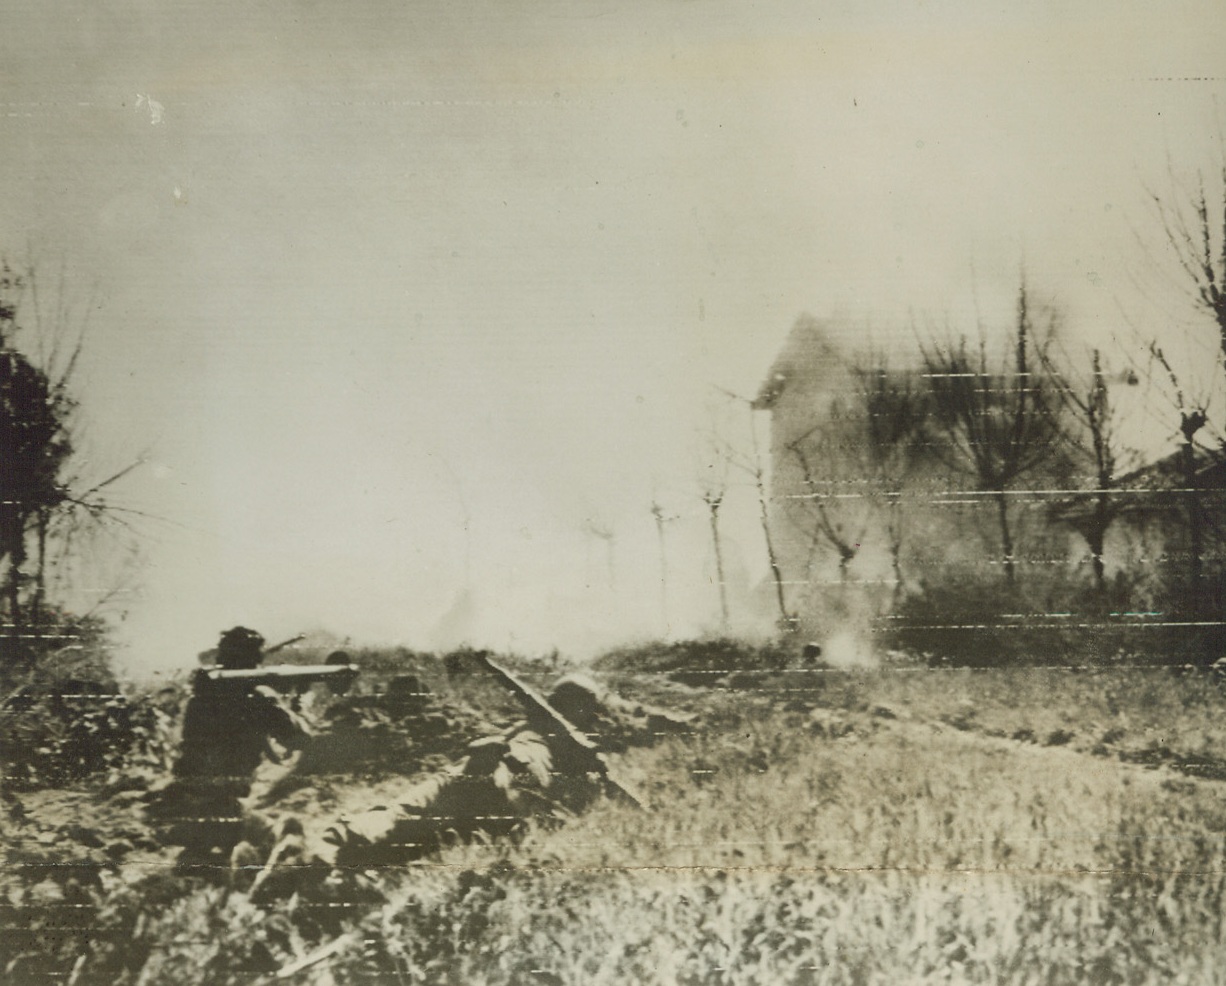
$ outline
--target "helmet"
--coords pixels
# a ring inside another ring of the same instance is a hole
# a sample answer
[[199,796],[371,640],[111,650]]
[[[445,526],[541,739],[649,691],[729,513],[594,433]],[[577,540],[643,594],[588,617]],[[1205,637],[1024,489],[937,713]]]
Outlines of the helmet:
[[262,650],[266,639],[256,631],[239,626],[222,633],[217,650],[217,663],[220,668],[231,670],[251,669],[259,666],[263,657]]

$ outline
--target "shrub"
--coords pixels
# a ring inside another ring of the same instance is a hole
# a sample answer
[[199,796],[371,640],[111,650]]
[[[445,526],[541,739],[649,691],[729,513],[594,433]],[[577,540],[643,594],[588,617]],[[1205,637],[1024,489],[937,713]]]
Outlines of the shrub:
[[596,659],[593,666],[597,671],[626,675],[648,675],[663,676],[680,683],[692,685],[712,685],[737,672],[773,671],[782,669],[788,663],[787,652],[779,645],[760,646],[729,638],[715,638],[665,643],[656,642],[609,652]]
[[7,665],[6,692],[0,712],[0,746],[4,751],[4,789],[12,791],[61,786],[99,774],[131,773],[135,768],[169,769],[175,742],[175,723],[182,705],[183,689],[170,689],[172,698],[140,691],[125,695],[112,671],[104,625],[97,620],[61,617],[59,627],[74,643],[39,654],[33,664],[19,672],[11,665]]
[[891,645],[925,655],[933,666],[992,667],[1019,665],[1068,667],[1120,663],[1168,665],[1205,665],[1220,655],[1220,626],[1202,626],[1155,601],[1147,600],[1127,577],[1120,575],[1104,594],[1065,572],[1014,583],[983,577],[982,573],[955,570],[924,582],[919,592],[905,598],[893,616],[887,634]]

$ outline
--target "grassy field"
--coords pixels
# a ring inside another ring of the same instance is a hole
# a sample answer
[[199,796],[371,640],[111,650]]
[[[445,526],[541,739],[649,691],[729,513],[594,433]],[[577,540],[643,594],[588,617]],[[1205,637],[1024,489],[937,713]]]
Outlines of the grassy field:
[[939,671],[905,665],[851,672],[774,666],[772,655],[757,669],[695,689],[672,680],[675,669],[642,654],[604,667],[604,674],[623,696],[696,713],[695,733],[624,753],[616,765],[646,804],[645,811],[606,801],[557,828],[533,828],[521,842],[456,846],[428,863],[337,876],[335,900],[290,896],[265,905],[220,887],[170,877],[128,885],[110,874],[90,913],[97,936],[75,956],[11,969],[14,982],[218,984],[230,983],[695,984],[781,983],[1206,984],[1226,982],[1226,805],[1220,780],[1226,702],[1212,677],[1123,668],[1099,671]]
[[[1213,983],[1226,981],[1226,941],[1223,937],[1226,811],[1218,784],[1056,745],[1004,739],[944,723],[928,711],[957,710],[982,689],[984,718],[1021,714],[998,674],[933,681],[938,672],[909,678],[918,714],[905,707],[898,672],[827,677],[822,700],[788,698],[797,708],[783,711],[768,685],[752,695],[727,693],[706,703],[708,727],[695,736],[635,754],[624,765],[655,807],[644,813],[610,805],[554,832],[539,833],[513,852],[468,849],[403,882],[368,924],[365,951],[356,942],[341,963],[339,982],[399,975],[410,981],[598,983]],[[1102,678],[1059,691],[1031,708],[1043,730],[1051,713],[1073,717],[1079,695],[1110,692]],[[1116,683],[1129,697],[1155,690],[1178,704],[1205,685],[1167,677],[1144,686]],[[440,934],[439,914],[449,914],[456,937]],[[1209,691],[1202,696],[1206,713],[1219,699]],[[1149,711],[1140,705],[1131,712],[1145,722]]]

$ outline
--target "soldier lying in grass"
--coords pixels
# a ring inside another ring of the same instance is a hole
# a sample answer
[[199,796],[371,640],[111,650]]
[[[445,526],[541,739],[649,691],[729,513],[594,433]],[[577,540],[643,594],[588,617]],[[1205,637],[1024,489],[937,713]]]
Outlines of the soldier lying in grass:
[[532,689],[489,659],[484,652],[475,654],[480,666],[518,699],[526,715],[526,722],[504,734],[472,742],[462,761],[407,789],[393,805],[380,805],[341,820],[329,830],[327,838],[336,848],[335,863],[346,866],[412,861],[434,852],[450,841],[467,841],[479,836],[493,839],[513,833],[527,818],[558,819],[579,812],[602,794],[639,803],[614,776],[595,743]]
[[479,833],[489,838],[508,836],[528,817],[578,811],[590,797],[573,784],[554,784],[551,753],[540,735],[525,730],[506,737],[492,737],[471,743],[466,758],[404,789],[392,805],[380,805],[342,818],[328,830],[324,838],[334,846],[336,866],[365,866],[413,861],[434,853],[449,842],[469,841]]
[[[250,889],[253,897],[279,897],[310,891],[307,885],[335,867],[335,872],[350,873],[370,867],[401,864],[429,856],[451,843],[502,838],[521,830],[528,819],[550,822],[574,816],[603,795],[639,804],[615,776],[601,749],[602,718],[593,714],[604,706],[588,685],[563,679],[552,695],[567,714],[480,652],[475,652],[473,673],[484,674],[514,695],[523,710],[523,720],[506,731],[471,742],[460,757],[423,779],[408,781],[392,794],[385,787],[378,802],[340,818],[321,835],[307,838],[302,825],[283,825],[280,838],[264,864],[243,845],[243,863],[250,873],[258,872]],[[380,709],[398,708],[406,686],[381,698]],[[417,716],[426,715],[423,687],[417,682],[412,691]],[[644,742],[667,730],[659,727],[644,734]]]

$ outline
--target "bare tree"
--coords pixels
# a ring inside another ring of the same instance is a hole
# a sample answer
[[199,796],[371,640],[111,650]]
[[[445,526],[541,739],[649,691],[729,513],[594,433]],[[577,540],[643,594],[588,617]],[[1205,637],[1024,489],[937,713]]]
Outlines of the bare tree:
[[723,447],[723,435],[714,409],[708,408],[712,426],[705,442],[704,454],[699,465],[699,494],[706,508],[715,566],[715,578],[720,602],[720,629],[726,633],[730,624],[730,616],[720,521],[720,511],[728,491],[728,463]]
[[1203,586],[1204,530],[1202,502],[1196,457],[1197,435],[1208,423],[1207,403],[1187,400],[1177,375],[1162,348],[1155,342],[1150,345],[1150,356],[1162,366],[1168,376],[1176,408],[1180,418],[1179,430],[1182,437],[1180,448],[1180,464],[1182,489],[1188,535],[1189,567],[1190,584],[1194,587],[1194,598],[1198,598]]
[[1123,475],[1138,464],[1138,453],[1124,443],[1119,423],[1119,408],[1112,395],[1111,382],[1118,378],[1134,385],[1139,381],[1130,370],[1121,377],[1113,377],[1104,367],[1101,350],[1094,348],[1089,352],[1089,372],[1077,371],[1067,353],[1062,352],[1058,363],[1050,349],[1040,350],[1040,358],[1050,376],[1060,384],[1052,389],[1060,401],[1068,445],[1090,463],[1092,486],[1089,510],[1078,509],[1079,502],[1057,508],[1056,516],[1072,526],[1085,539],[1090,551],[1095,587],[1101,594],[1106,588],[1105,544],[1108,531],[1124,509],[1119,496]]
[[[1216,329],[1215,380],[1208,388],[1183,386],[1171,360],[1156,341],[1149,343],[1149,355],[1160,364],[1169,382],[1171,402],[1179,419],[1180,448],[1179,459],[1188,538],[1190,598],[1198,609],[1217,615],[1221,605],[1222,573],[1220,561],[1214,566],[1211,579],[1206,578],[1205,565],[1207,536],[1220,537],[1221,464],[1226,448],[1226,421],[1210,418],[1211,392],[1221,389],[1226,373],[1226,151],[1218,166],[1220,180],[1211,191],[1200,172],[1191,191],[1181,190],[1172,173],[1170,194],[1166,198],[1151,194],[1169,246],[1185,278],[1194,307],[1210,317]],[[1211,458],[1209,469],[1202,469],[1198,462],[1198,447]],[[1216,448],[1205,446],[1204,435],[1212,435]],[[1214,469],[1217,477],[1206,485],[1205,474]],[[1189,395],[1188,389],[1202,389],[1200,396]],[[1183,378],[1190,379],[1196,374],[1186,373]],[[1207,499],[1216,493],[1217,501]]]
[[859,385],[859,398],[864,421],[866,472],[873,477],[873,483],[888,540],[894,579],[894,599],[898,599],[905,585],[901,561],[905,516],[903,505],[904,488],[917,466],[919,444],[923,441],[928,413],[927,396],[913,373],[891,371],[886,353],[881,350],[870,350],[860,359],[855,371]]
[[970,349],[967,339],[934,341],[923,347],[922,356],[932,401],[932,421],[945,440],[933,444],[933,451],[951,470],[971,477],[978,489],[995,501],[1004,571],[1008,582],[1015,582],[1015,545],[1008,498],[1018,482],[1048,461],[1061,435],[1055,386],[1043,364],[1054,330],[1054,313],[1037,339],[1024,282],[1019,289],[1015,322],[1010,335],[1011,354],[1000,369],[991,368],[985,331],[980,327],[977,351]]
[[[806,568],[811,570],[814,550],[823,542],[837,553],[840,581],[846,581],[849,567],[861,548],[867,524],[863,515],[856,518],[859,524],[858,533],[848,534],[848,521],[834,505],[835,488],[829,479],[820,478],[813,464],[814,457],[806,447],[806,441],[820,432],[824,426],[819,424],[788,444],[787,448],[799,466],[806,491],[801,500],[807,508],[811,523],[809,560]],[[835,457],[826,457],[824,461],[833,462]]]
[[666,529],[667,525],[679,519],[679,515],[665,513],[664,509],[658,501],[653,500],[650,510],[656,526],[660,559],[661,597],[661,617],[666,633],[669,625],[668,588],[669,569],[668,562]]
[[616,587],[616,570],[615,557],[616,533],[613,527],[596,517],[589,517],[584,522],[583,529],[584,533],[603,542],[605,546],[607,577],[607,584],[611,589]]
[[757,431],[753,401],[727,391],[719,390],[725,397],[745,407],[748,412],[749,449],[748,453],[726,440],[720,441],[720,452],[729,466],[747,475],[753,483],[759,509],[759,517],[780,616],[780,627],[789,632],[798,627],[798,615],[789,609],[784,579],[771,522],[769,504],[770,499],[767,484],[767,475]]
[[723,487],[718,489],[710,488],[703,491],[702,498],[707,507],[709,524],[711,532],[721,613],[721,631],[728,632],[730,616],[719,522],[719,511],[725,495]]
[[1217,190],[1217,202],[1208,192],[1203,174],[1198,174],[1196,187],[1186,194],[1172,193],[1167,199],[1150,192],[1162,223],[1167,240],[1191,287],[1194,303],[1212,318],[1218,330],[1219,360],[1226,364],[1226,155],[1220,165],[1220,184]]

